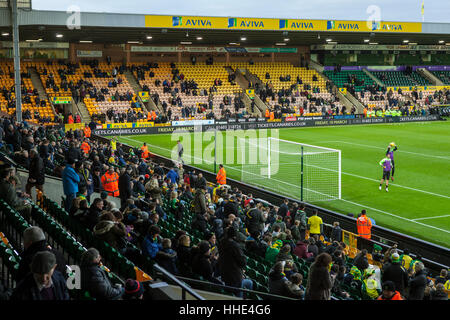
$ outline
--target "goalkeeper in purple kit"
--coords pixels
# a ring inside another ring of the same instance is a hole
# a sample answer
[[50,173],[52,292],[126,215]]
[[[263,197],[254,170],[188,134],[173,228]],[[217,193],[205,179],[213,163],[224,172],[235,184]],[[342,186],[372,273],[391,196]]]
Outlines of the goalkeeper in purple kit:
[[389,179],[392,167],[392,161],[389,154],[386,157],[381,160],[379,164],[383,167],[383,175],[381,181],[380,180],[379,190],[381,190],[383,184],[385,180],[386,182],[386,187],[385,189],[387,193],[388,191]]
[[398,149],[394,142],[391,142],[388,147],[388,148],[386,152],[386,156],[389,156],[391,160],[391,164],[392,168],[391,173],[391,180],[394,181],[395,164],[394,163],[394,151],[396,151]]

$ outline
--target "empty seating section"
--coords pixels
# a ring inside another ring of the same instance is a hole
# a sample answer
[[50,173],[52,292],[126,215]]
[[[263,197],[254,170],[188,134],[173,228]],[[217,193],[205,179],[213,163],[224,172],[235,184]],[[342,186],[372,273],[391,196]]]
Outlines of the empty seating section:
[[[38,99],[38,95],[34,94],[35,89],[32,82],[31,78],[29,77],[28,68],[32,66],[32,63],[28,62],[21,62],[22,86],[22,112],[29,113],[29,118],[27,117],[26,121],[33,123],[40,123],[36,116],[38,115],[42,118],[49,118],[53,120],[55,115],[49,101],[45,100],[41,101]],[[0,94],[0,110],[11,115],[15,114],[16,110],[15,105],[15,92],[14,70],[14,66],[13,62],[0,62],[0,90],[2,91]],[[10,97],[8,100],[5,95],[6,91],[10,92]],[[45,124],[51,125],[54,124],[51,120]],[[26,94],[23,93],[25,89]]]
[[408,75],[408,74],[402,71],[371,71],[372,74],[378,78],[381,82],[387,86],[418,86],[433,85],[430,81],[424,78],[419,74],[417,72],[413,72]]
[[[330,71],[324,71],[324,75],[326,75],[330,80],[334,82],[337,87],[347,87],[347,85],[353,84],[355,91],[362,91],[367,85],[371,85],[376,84],[371,77],[367,75],[364,71],[342,71],[338,72]],[[353,75],[354,81],[352,78]]]

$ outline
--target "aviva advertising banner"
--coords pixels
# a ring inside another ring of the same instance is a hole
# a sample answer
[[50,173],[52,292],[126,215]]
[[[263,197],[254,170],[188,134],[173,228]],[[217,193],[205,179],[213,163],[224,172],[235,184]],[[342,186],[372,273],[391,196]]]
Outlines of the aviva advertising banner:
[[136,123],[112,123],[102,124],[101,127],[103,129],[108,129],[127,128],[137,128],[152,127],[154,126],[154,122],[138,122]]
[[260,18],[219,17],[183,16],[175,16],[145,15],[145,27],[157,28],[208,29],[252,30],[268,30],[291,31],[331,31],[354,32],[413,33],[422,33],[422,23],[411,22],[359,21],[331,20],[282,19]]

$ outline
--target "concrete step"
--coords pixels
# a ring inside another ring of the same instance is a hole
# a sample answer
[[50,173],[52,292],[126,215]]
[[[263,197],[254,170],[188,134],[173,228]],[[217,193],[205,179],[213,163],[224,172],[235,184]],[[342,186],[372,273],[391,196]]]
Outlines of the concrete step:
[[[78,108],[80,114],[81,120],[83,123],[87,123],[91,122],[92,119],[86,106],[83,101],[79,101],[77,105],[76,103],[76,107]],[[75,105],[75,102],[72,103]]]
[[138,101],[142,104],[147,111],[149,111],[154,110],[158,112],[162,112],[162,106],[160,105],[156,105],[151,96],[148,102],[143,102],[141,98],[139,96],[139,91],[143,91],[143,90],[141,86],[137,80],[134,74],[129,70],[125,70],[124,73],[125,76],[135,93],[138,97]]
[[31,76],[31,80],[34,88],[36,88],[38,92],[40,100],[47,100],[48,98],[45,89],[38,73],[35,68],[29,68],[29,71]]

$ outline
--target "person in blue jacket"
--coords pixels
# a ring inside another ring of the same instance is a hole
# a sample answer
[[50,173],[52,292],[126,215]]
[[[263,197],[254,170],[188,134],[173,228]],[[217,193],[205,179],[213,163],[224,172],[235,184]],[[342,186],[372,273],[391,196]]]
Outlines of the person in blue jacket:
[[69,158],[65,167],[62,174],[63,188],[64,194],[66,198],[65,203],[65,209],[68,213],[70,211],[72,204],[74,198],[75,200],[78,190],[78,183],[80,182],[80,178],[75,169],[75,159]]
[[169,172],[168,172],[166,176],[170,181],[173,184],[177,184],[178,178],[179,180],[179,177],[178,173],[174,170],[174,167],[173,166]]
[[160,229],[157,225],[153,225],[149,227],[148,232],[142,243],[142,248],[143,254],[153,259],[155,258],[157,254],[162,248],[160,236]]

